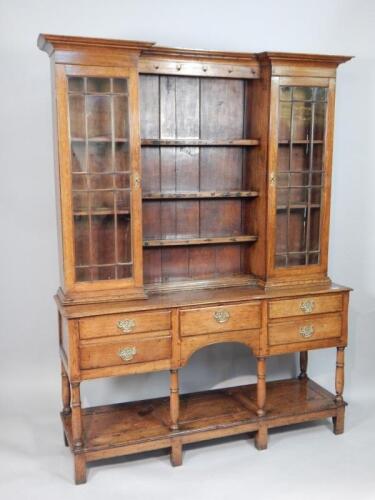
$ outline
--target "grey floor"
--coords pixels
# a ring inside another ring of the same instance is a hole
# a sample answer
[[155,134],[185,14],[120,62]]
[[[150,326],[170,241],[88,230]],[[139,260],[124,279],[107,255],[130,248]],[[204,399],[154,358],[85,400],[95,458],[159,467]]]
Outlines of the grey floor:
[[262,499],[315,500],[342,499],[375,500],[375,463],[374,459],[375,437],[374,429],[375,401],[351,400],[347,413],[346,432],[340,436],[333,435],[330,421],[306,424],[272,431],[268,450],[260,452],[254,448],[253,440],[243,436],[190,446],[184,451],[183,467],[171,468],[167,452],[161,451],[108,461],[89,466],[87,484],[79,486],[73,484],[72,458],[68,449],[63,446],[61,427],[56,410],[60,404],[55,385],[57,379],[33,386],[35,391],[25,391],[22,384],[4,387],[1,413],[0,440],[0,496],[1,500],[86,499],[179,499]]

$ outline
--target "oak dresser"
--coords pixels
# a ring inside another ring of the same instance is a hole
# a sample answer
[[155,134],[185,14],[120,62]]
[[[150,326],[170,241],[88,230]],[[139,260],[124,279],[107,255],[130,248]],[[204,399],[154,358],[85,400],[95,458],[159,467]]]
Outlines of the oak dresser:
[[[268,52],[255,54],[165,48],[146,42],[46,35],[39,35],[38,46],[49,55],[51,63],[55,134],[55,156],[60,255],[61,286],[56,296],[58,310],[63,409],[61,413],[65,442],[74,455],[76,484],[86,482],[86,464],[90,461],[169,447],[172,465],[181,465],[183,444],[232,435],[254,433],[257,449],[266,449],[269,428],[332,417],[334,433],[341,434],[344,428],[344,350],[347,344],[349,288],[331,284],[327,269],[336,68],[351,57]],[[200,348],[223,342],[238,342],[247,346],[257,362],[257,384],[179,395],[179,371]],[[85,380],[162,371],[170,371],[170,393],[163,398],[82,409],[79,387]],[[337,348],[334,395],[307,377],[308,350]],[[266,382],[266,358],[294,352],[300,355],[300,375],[293,379]]]

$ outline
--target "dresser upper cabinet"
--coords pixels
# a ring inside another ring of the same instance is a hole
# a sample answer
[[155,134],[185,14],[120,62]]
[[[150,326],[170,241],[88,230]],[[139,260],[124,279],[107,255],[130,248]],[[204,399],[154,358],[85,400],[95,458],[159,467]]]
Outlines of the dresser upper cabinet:
[[317,56],[298,54],[287,54],[267,53],[259,56],[262,62],[263,92],[269,105],[269,120],[264,135],[267,139],[266,168],[268,175],[266,182],[268,197],[266,227],[266,256],[263,279],[267,287],[280,285],[330,282],[327,276],[328,243],[332,164],[333,130],[336,72],[337,66],[349,58],[338,56]]
[[148,43],[40,35],[39,46],[50,55],[54,86],[56,164],[61,245],[62,300],[73,302],[145,297],[144,286],[151,289],[248,284],[270,287],[288,284],[327,283],[327,262],[334,102],[336,68],[346,57],[273,53],[239,54],[159,48]]
[[103,53],[99,54],[83,43],[69,43],[64,37],[40,38],[39,42],[51,55],[54,89],[55,118],[57,125],[56,144],[58,188],[61,231],[61,274],[65,298],[84,301],[124,294],[137,298],[143,295],[141,193],[138,76],[137,68],[140,49],[145,44],[135,44],[106,53],[109,47],[102,47]]

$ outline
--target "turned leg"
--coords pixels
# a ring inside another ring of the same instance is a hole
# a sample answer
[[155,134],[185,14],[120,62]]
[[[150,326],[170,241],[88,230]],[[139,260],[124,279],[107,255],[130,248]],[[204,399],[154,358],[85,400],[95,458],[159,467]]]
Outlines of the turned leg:
[[[170,371],[170,429],[173,431],[177,431],[179,426],[178,424],[179,414],[179,383],[178,370],[174,369]],[[174,437],[172,441],[171,452],[171,462],[173,466],[181,465],[182,461],[182,445],[180,440]]]
[[[266,361],[264,357],[258,357],[257,360],[257,416],[260,418],[265,415],[266,389]],[[257,449],[262,450],[267,448],[268,434],[268,429],[264,424],[260,424],[255,436],[255,445]]]
[[72,435],[74,459],[75,471],[75,480],[76,484],[81,484],[86,482],[86,462],[85,455],[83,451],[82,428],[81,402],[80,399],[80,383],[75,382],[71,384],[71,395],[72,403],[71,401],[72,423]]
[[178,370],[171,370],[170,373],[170,416],[171,424],[170,426],[171,430],[178,430],[179,406],[179,385]]
[[344,432],[344,425],[345,409],[343,397],[344,383],[344,347],[337,347],[336,368],[335,387],[336,393],[335,402],[340,405],[337,409],[337,415],[333,418],[334,434],[340,434]]
[[257,360],[257,416],[262,418],[265,414],[265,408],[266,394],[266,362],[264,357],[258,357]]
[[[71,399],[70,384],[69,379],[64,366],[61,362],[61,383],[62,401],[63,407],[62,412],[63,416],[67,416],[71,413],[70,400]],[[68,443],[65,431],[63,431],[64,442],[65,446],[68,446]]]
[[300,373],[298,378],[301,380],[303,380],[307,379],[307,375],[308,357],[308,351],[302,351],[304,352],[300,352]]

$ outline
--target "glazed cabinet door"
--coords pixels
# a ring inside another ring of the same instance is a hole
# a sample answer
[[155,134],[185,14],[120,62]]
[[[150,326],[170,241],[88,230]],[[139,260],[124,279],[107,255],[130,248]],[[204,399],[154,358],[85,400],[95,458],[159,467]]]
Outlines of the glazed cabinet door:
[[273,275],[279,277],[300,274],[307,275],[325,273],[327,268],[329,210],[334,94],[334,80],[325,78],[284,78],[276,77],[272,83],[274,113],[273,134],[271,139],[273,155],[270,167],[270,183],[271,217],[274,222],[271,226],[270,266]]
[[139,141],[138,78],[135,68],[84,67],[58,65],[56,69],[56,83],[61,211],[63,242],[64,282],[68,291],[86,292],[125,288],[142,287],[142,264],[141,203],[139,161]]

